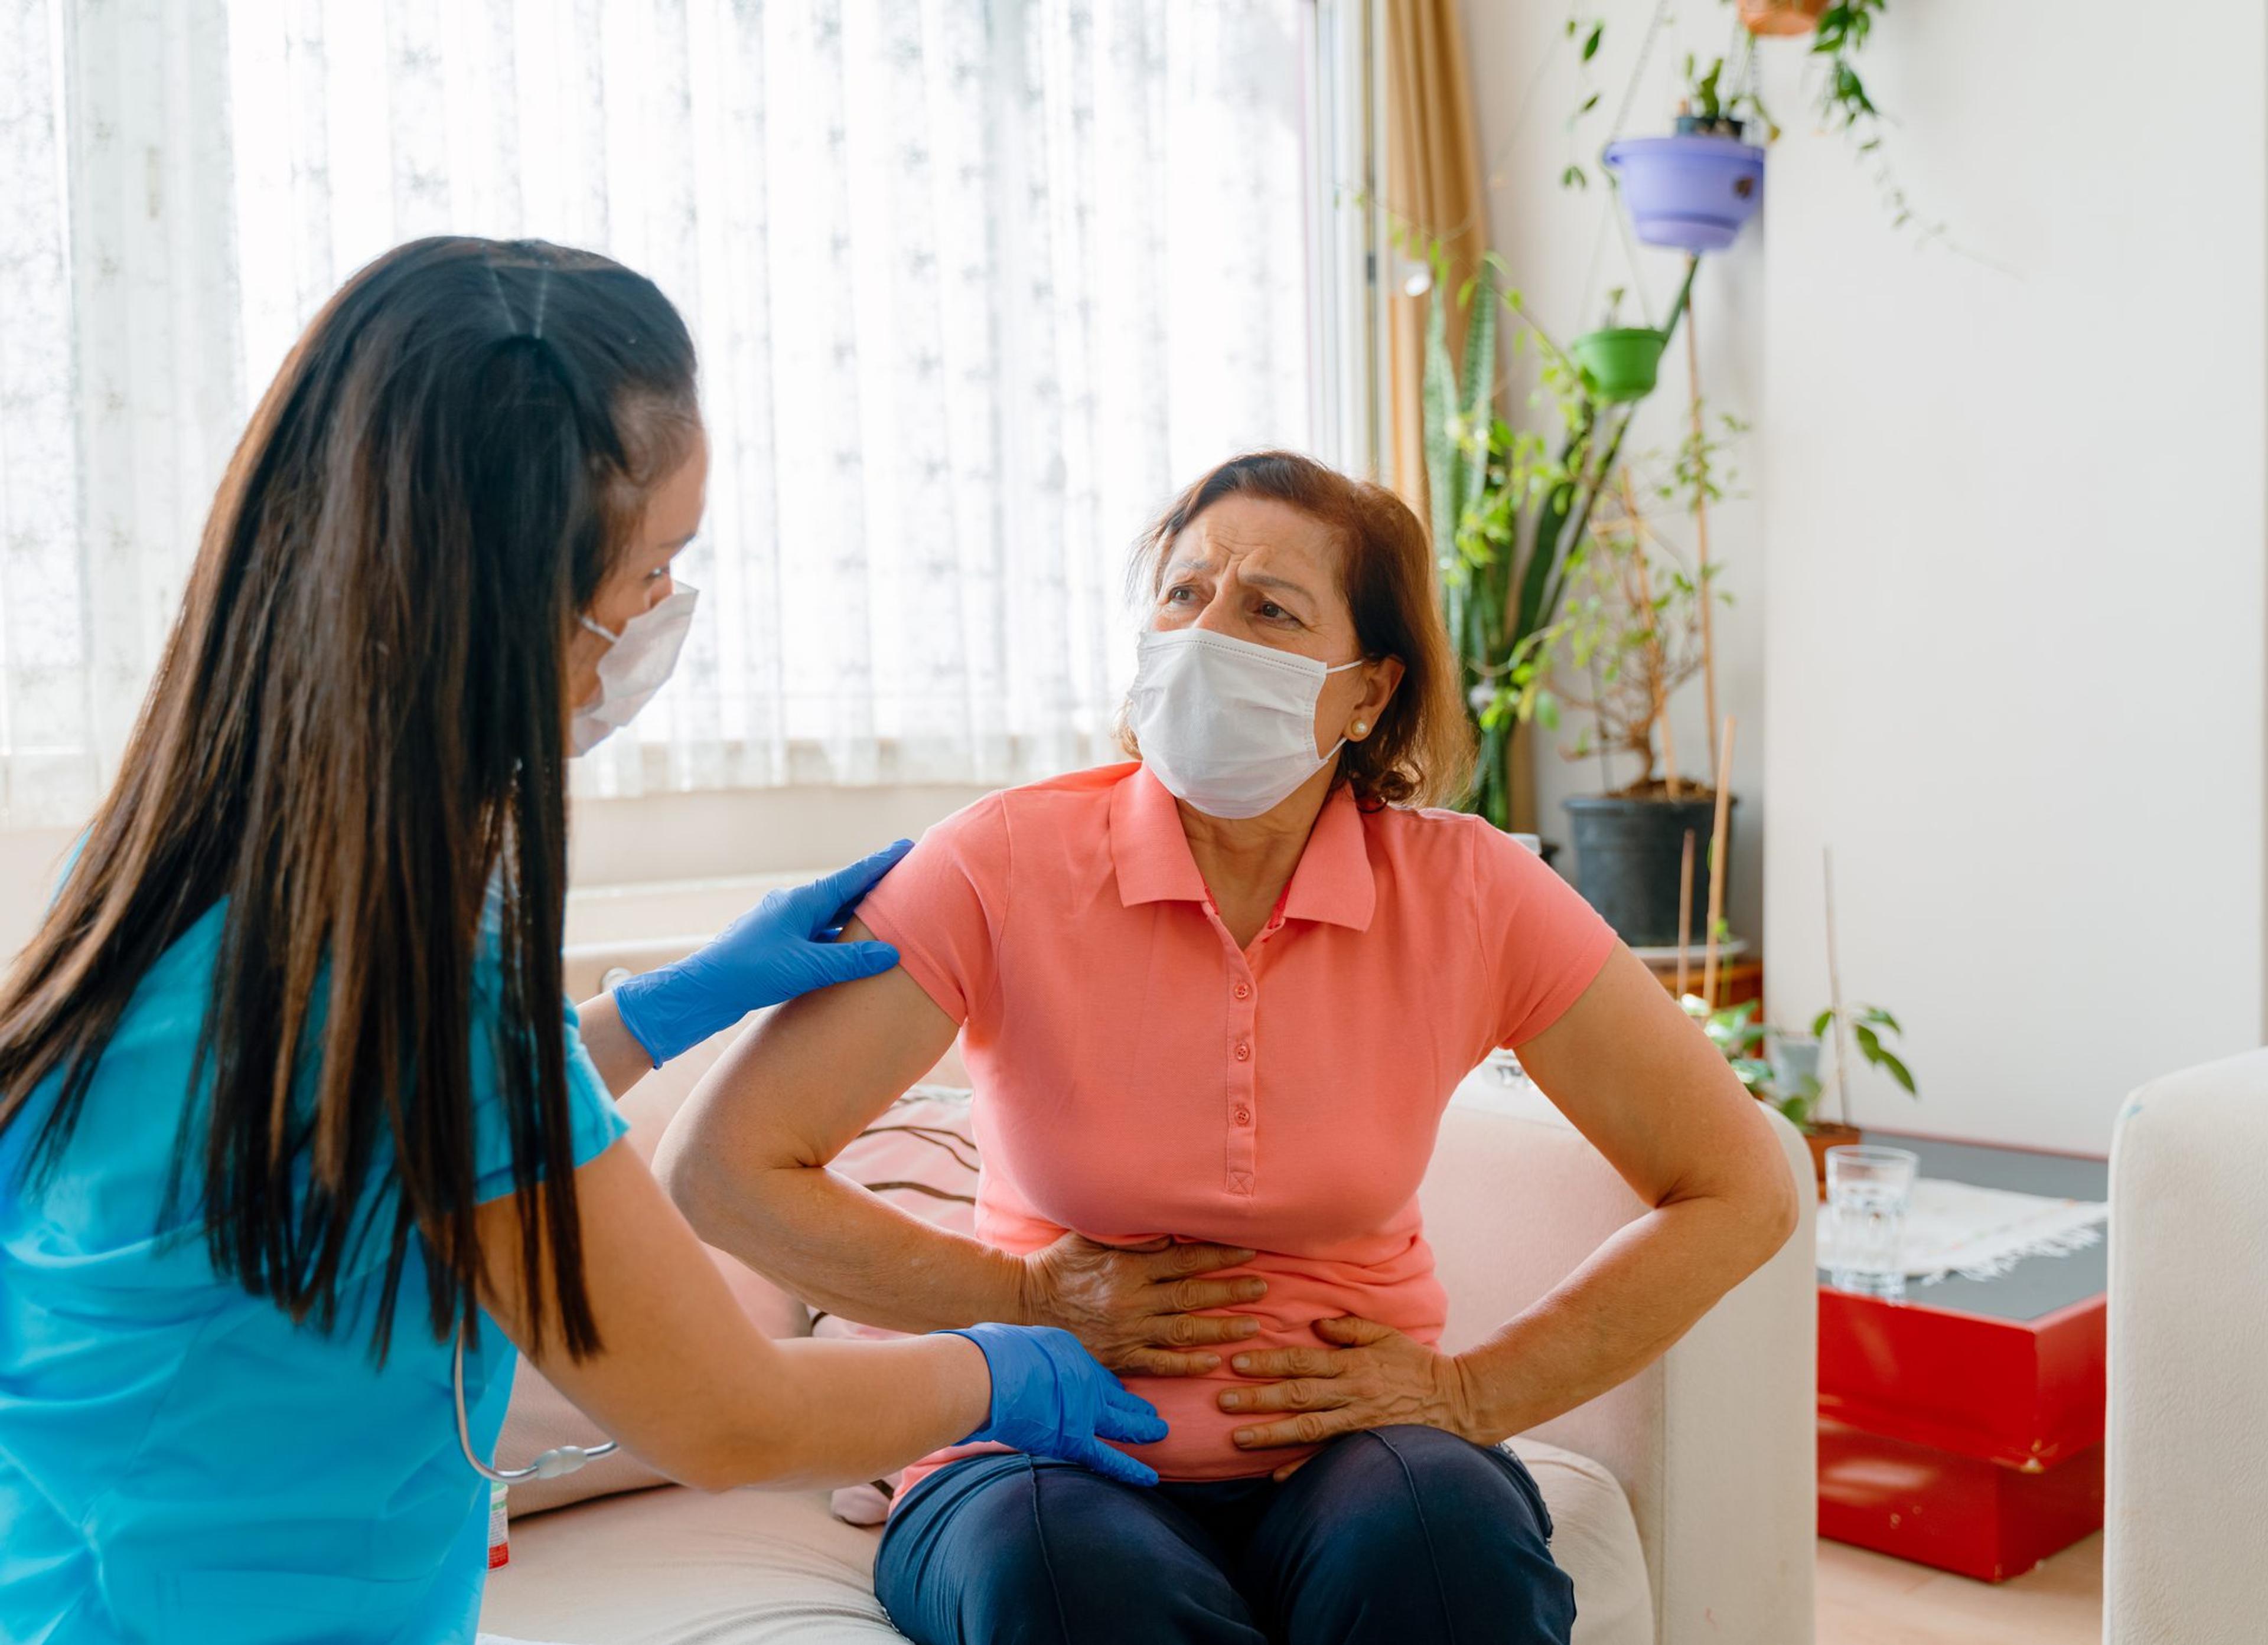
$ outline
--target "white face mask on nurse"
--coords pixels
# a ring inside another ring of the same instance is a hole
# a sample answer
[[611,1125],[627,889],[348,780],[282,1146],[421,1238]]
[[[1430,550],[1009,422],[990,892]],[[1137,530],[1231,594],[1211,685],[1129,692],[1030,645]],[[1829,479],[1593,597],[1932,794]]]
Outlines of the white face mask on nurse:
[[602,583],[588,611],[580,614],[569,653],[571,753],[579,757],[631,719],[666,683],[689,630],[698,591],[674,581],[672,562],[694,538],[704,510],[709,456],[705,435],[696,430],[688,459],[652,491],[635,540]]

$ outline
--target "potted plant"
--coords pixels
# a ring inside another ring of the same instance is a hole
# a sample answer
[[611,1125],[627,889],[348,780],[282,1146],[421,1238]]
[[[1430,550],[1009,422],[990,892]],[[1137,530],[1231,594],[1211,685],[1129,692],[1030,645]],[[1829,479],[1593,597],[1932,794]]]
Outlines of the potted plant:
[[[1826,1031],[1839,1024],[1832,1007],[1819,1012],[1808,1036],[1771,1031],[1757,1020],[1755,1001],[1712,1011],[1699,996],[1687,995],[1680,1002],[1721,1053],[1750,1093],[1779,1111],[1806,1137],[1821,1193],[1824,1194],[1826,1155],[1830,1148],[1859,1144],[1863,1133],[1848,1120],[1847,1080],[1838,1079],[1842,1119],[1828,1120],[1820,1113],[1824,1092],[1816,1069]],[[1890,1012],[1867,1004],[1851,1007],[1844,1020],[1867,1062],[1884,1071],[1911,1096],[1918,1097],[1914,1078],[1904,1061],[1883,1042],[1882,1035],[1903,1032]]]
[[1624,291],[1618,288],[1609,292],[1607,314],[1602,327],[1572,339],[1566,351],[1581,375],[1585,386],[1599,400],[1609,405],[1632,402],[1649,395],[1657,385],[1660,361],[1668,341],[1667,333],[1646,327],[1621,326],[1618,312]]
[[[1468,706],[1480,744],[1475,785],[1463,804],[1503,828],[1512,828],[1513,733],[1545,704],[1545,650],[1572,567],[1604,486],[1616,470],[1635,400],[1609,400],[1528,312],[1502,259],[1491,253],[1457,298],[1469,309],[1462,363],[1452,361],[1446,341],[1447,293],[1439,247],[1423,248],[1431,275],[1422,394],[1432,523],[1447,628],[1459,653]],[[1498,310],[1518,320],[1513,347],[1535,352],[1542,369],[1537,403],[1550,433],[1514,427],[1496,410]],[[1656,338],[1673,335],[1690,301],[1694,270],[1690,266]]]
[[1728,95],[1722,89],[1725,61],[1717,58],[1702,72],[1690,55],[1686,63],[1688,92],[1671,136],[1619,139],[1608,144],[1602,162],[1616,179],[1639,240],[1697,254],[1728,247],[1761,204],[1765,150],[1744,140],[1749,115],[1769,130],[1771,125],[1750,84],[1753,59],[1744,59],[1742,85]]
[[[1641,485],[1626,467],[1594,516],[1580,551],[1565,609],[1550,634],[1554,694],[1545,714],[1551,723],[1565,706],[1587,712],[1588,722],[1564,754],[1572,759],[1598,756],[1608,784],[1603,791],[1564,801],[1572,828],[1579,890],[1626,942],[1634,947],[1664,947],[1713,929],[1713,911],[1723,905],[1713,871],[1729,853],[1729,837],[1718,838],[1715,786],[1682,775],[1670,716],[1673,700],[1708,667],[1707,606],[1725,598],[1716,586],[1719,565],[1691,567],[1639,500]],[[1646,488],[1655,502],[1681,510],[1715,493],[1719,444],[1703,436],[1690,442],[1668,476]],[[1635,776],[1616,785],[1616,760],[1635,761]],[[1687,851],[1689,835],[1712,847],[1697,863]]]

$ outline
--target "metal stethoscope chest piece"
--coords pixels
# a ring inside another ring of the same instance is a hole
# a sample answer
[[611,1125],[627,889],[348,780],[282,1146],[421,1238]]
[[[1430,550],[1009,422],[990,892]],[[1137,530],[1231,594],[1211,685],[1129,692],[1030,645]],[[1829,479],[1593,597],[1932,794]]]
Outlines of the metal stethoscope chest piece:
[[508,1485],[530,1480],[549,1480],[575,1472],[590,1462],[618,1450],[619,1443],[611,1441],[594,1446],[563,1446],[547,1450],[526,1466],[507,1470],[482,1462],[471,1445],[464,1382],[465,1331],[460,1322],[456,1332],[453,1353],[453,1379],[456,1428],[463,1455],[473,1468],[486,1480]]

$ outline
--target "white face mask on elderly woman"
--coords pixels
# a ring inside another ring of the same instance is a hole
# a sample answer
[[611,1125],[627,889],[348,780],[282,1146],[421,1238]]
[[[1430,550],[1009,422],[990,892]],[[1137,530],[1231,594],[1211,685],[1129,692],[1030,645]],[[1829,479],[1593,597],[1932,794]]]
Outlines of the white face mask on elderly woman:
[[1344,738],[1319,758],[1315,751],[1314,716],[1327,676],[1360,665],[1360,659],[1329,668],[1322,662],[1201,628],[1145,632],[1139,640],[1138,673],[1129,695],[1129,723],[1146,766],[1168,791],[1202,813],[1226,819],[1249,819],[1272,809],[1337,755]]
[[630,721],[652,699],[671,675],[689,629],[697,597],[697,590],[681,583],[669,597],[625,622],[617,635],[585,615],[578,618],[582,626],[610,642],[610,648],[598,664],[599,692],[590,702],[576,709],[571,725],[573,755],[582,755]]

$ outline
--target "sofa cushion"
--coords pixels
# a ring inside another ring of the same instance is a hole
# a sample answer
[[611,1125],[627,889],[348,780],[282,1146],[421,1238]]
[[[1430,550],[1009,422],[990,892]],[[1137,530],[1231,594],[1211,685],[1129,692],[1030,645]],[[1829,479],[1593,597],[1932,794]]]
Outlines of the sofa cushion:
[[[673,1487],[584,1504],[512,1525],[509,1564],[491,1574],[481,1622],[485,1634],[553,1645],[845,1645],[899,1640],[873,1595],[870,1573],[879,1532],[847,1526],[829,1513],[827,1494],[740,1490],[711,1496]],[[1555,1523],[1554,1553],[1574,1583],[1577,1599],[1576,1645],[1651,1645],[1654,1636],[1648,1579],[1630,1509],[1613,1478],[1602,1466],[1564,1450],[1521,1440],[1512,1446],[1534,1472]]]

